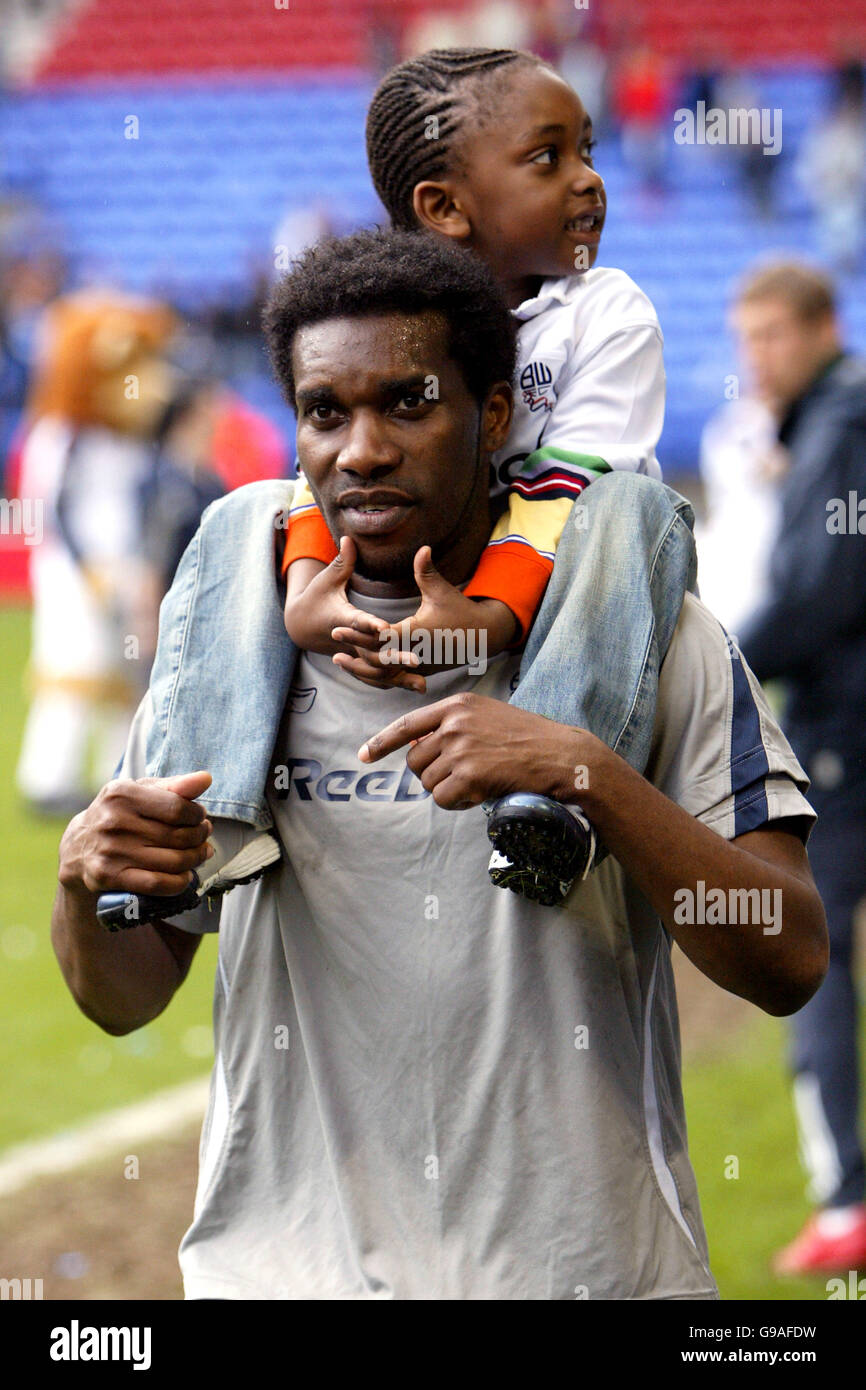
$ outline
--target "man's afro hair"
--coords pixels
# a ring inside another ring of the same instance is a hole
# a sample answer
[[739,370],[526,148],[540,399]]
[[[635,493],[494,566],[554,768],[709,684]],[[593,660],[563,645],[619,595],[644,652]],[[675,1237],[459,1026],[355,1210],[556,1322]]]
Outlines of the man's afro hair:
[[516,324],[500,286],[485,263],[469,250],[459,249],[426,233],[397,230],[364,230],[342,238],[327,237],[306,250],[273,289],[262,317],[273,370],[291,407],[296,408],[292,353],[295,336],[301,328],[333,318],[370,316],[396,312],[409,315],[436,310],[448,323],[448,356],[459,366],[468,390],[480,404],[496,382],[513,380],[516,358]]

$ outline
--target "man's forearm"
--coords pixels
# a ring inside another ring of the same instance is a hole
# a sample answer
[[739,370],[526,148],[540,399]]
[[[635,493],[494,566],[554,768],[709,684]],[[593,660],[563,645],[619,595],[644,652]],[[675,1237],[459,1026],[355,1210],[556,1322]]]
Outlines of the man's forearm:
[[[789,860],[792,836],[767,830],[728,841],[672,802],[596,738],[582,734],[579,759],[588,769],[577,797],[600,836],[661,917],[664,924],[690,959],[715,982],[773,1014],[793,1013],[812,996],[826,969],[826,931],[822,906],[803,855],[804,868]],[[713,888],[723,890],[726,903],[731,890],[778,890],[782,913],[780,929],[765,933],[763,922],[746,921],[716,925],[676,921],[678,905],[684,901],[681,889],[695,895],[692,901],[704,901]]]
[[62,837],[59,854],[58,887],[52,914],[52,942],[64,979],[82,1011],[107,1032],[120,1035],[142,1026],[162,1012],[187,974],[200,938],[163,922],[141,923],[112,934],[97,921],[96,908],[100,891],[175,894],[188,885],[191,871],[212,853],[206,842],[211,828],[201,808],[188,798],[200,794],[211,781],[208,773],[195,773],[180,777],[109,782],[86,811],[73,818]]
[[158,924],[141,924],[128,930],[109,933],[96,919],[97,895],[59,885],[52,914],[52,942],[64,979],[83,1013],[110,1034],[128,1033],[154,1019],[169,1003],[185,974],[160,934]]
[[[827,967],[827,935],[823,911],[800,838],[779,830],[758,830],[729,843],[666,797],[593,734],[466,691],[401,716],[368,739],[358,752],[361,763],[374,763],[396,748],[408,746],[407,763],[439,806],[456,810],[519,791],[532,791],[566,802],[579,802],[601,836],[690,958],[714,981],[774,1014],[792,1013],[804,1005],[818,987]],[[704,925],[676,922],[677,893],[685,889],[699,899],[699,883],[708,891],[767,890],[781,893],[783,916],[780,930],[766,935],[761,924]]]

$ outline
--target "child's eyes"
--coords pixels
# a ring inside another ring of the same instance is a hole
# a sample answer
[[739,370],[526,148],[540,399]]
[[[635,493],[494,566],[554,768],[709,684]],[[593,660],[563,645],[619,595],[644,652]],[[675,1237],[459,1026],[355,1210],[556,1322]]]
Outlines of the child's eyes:
[[[531,162],[552,165],[559,162],[559,149],[555,146],[549,146],[532,157]],[[580,154],[583,162],[589,165],[593,164],[593,152],[597,144],[596,140],[588,140],[581,145]]]

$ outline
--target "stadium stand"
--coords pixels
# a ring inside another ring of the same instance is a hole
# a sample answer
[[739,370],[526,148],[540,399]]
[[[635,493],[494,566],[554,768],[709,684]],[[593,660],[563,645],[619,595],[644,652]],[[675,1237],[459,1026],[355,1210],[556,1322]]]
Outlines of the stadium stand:
[[[93,0],[67,14],[29,89],[8,94],[0,107],[0,182],[38,199],[65,227],[66,249],[81,274],[171,296],[182,308],[244,300],[254,273],[270,274],[280,218],[324,198],[339,214],[340,231],[382,216],[365,168],[363,120],[372,85],[365,63],[370,0],[291,0],[291,15],[253,0],[203,0],[193,11],[180,0],[151,0],[147,7]],[[649,41],[673,55],[692,45],[697,14],[709,16],[701,35],[705,45],[724,30],[726,49],[735,34],[774,59],[748,72],[763,104],[784,112],[782,153],[769,158],[786,166],[773,218],[755,216],[731,150],[674,145],[672,124],[665,192],[652,199],[637,189],[613,136],[602,141],[596,159],[607,183],[610,209],[601,262],[624,267],[655,301],[665,334],[670,396],[661,456],[670,471],[694,468],[700,427],[722,397],[733,359],[725,330],[725,295],[730,279],[761,251],[812,252],[809,217],[790,169],[804,131],[826,100],[829,70],[815,56],[832,50],[834,26],[805,2],[785,5],[784,36],[779,25],[780,7],[770,2],[757,18],[742,0],[711,7],[687,0],[678,6],[644,7]],[[866,347],[866,282],[859,276],[841,285],[854,346]],[[404,23],[425,7],[413,0],[399,9]]]

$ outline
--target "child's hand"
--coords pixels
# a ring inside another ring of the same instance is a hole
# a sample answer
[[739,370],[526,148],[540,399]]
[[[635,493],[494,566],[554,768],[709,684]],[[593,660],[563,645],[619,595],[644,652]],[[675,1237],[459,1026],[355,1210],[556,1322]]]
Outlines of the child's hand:
[[348,537],[343,537],[339,553],[332,563],[322,567],[300,592],[294,592],[289,583],[284,612],[286,631],[299,648],[328,655],[345,650],[346,645],[334,640],[332,630],[337,627],[350,628],[378,645],[377,634],[389,626],[384,620],[355,608],[347,599],[347,587],[353,573],[357,553],[354,542]]
[[350,624],[334,628],[332,636],[341,643],[356,646],[355,655],[341,654],[333,656],[336,663],[366,683],[379,686],[396,684],[421,691],[426,690],[426,683],[419,670],[441,670],[464,664],[483,664],[504,649],[516,636],[517,620],[507,605],[491,598],[478,601],[469,598],[440,575],[433,564],[430,546],[423,546],[416,553],[414,565],[415,579],[423,599],[415,615],[395,628],[381,627],[373,637]]

